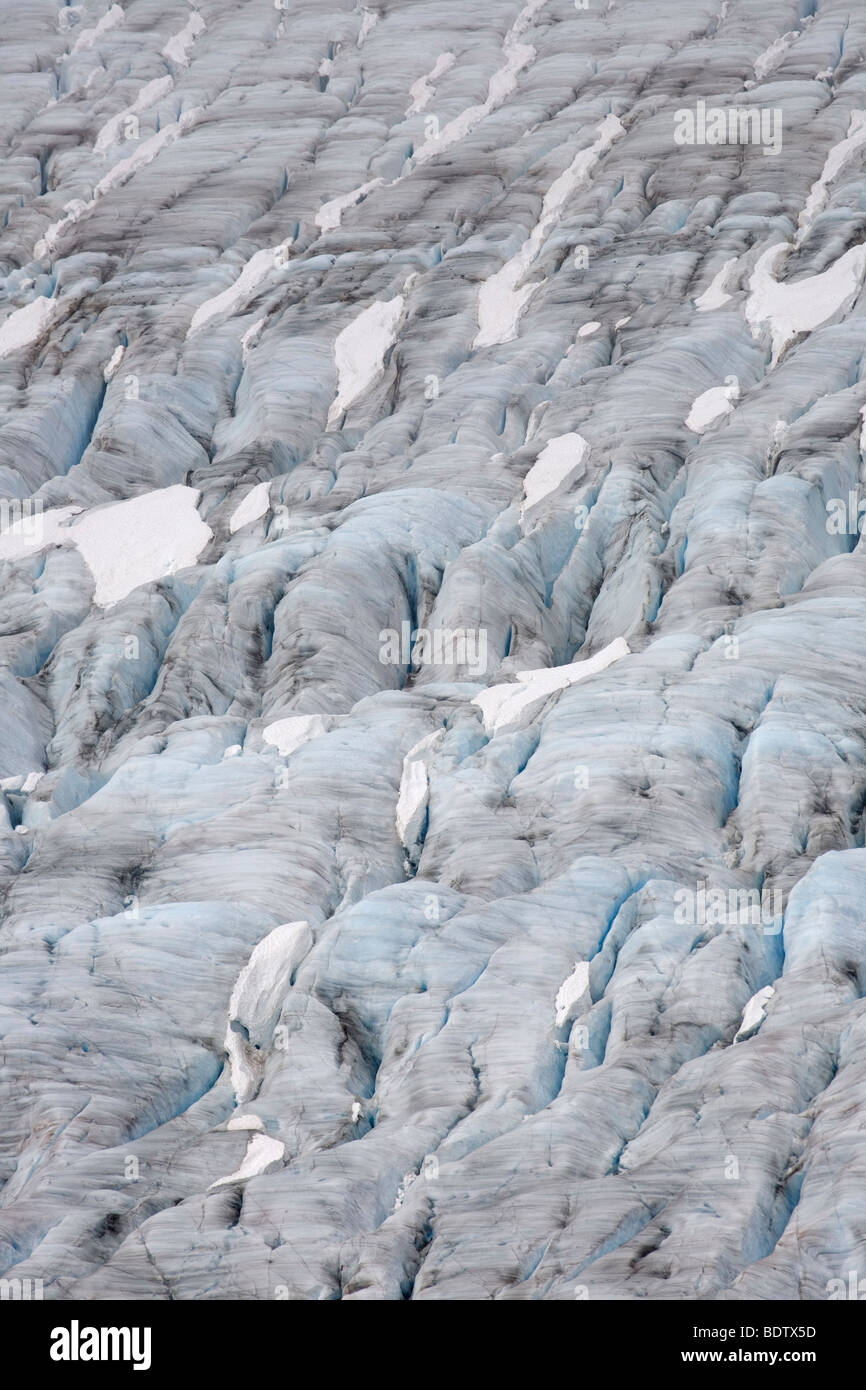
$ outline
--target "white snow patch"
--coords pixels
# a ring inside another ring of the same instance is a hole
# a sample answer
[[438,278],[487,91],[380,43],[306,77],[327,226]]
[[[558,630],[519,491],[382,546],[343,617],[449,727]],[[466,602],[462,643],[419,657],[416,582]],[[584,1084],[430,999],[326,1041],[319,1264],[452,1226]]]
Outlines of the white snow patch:
[[774,995],[775,991],[772,986],[766,986],[753,995],[744,1008],[741,1024],[733,1040],[735,1044],[744,1035],[750,1032],[763,1022],[766,1015],[764,1006]]
[[71,51],[72,54],[89,49],[101,35],[122,23],[125,17],[123,9],[117,4],[113,4],[97,23],[94,27],[83,29],[79,35]]
[[737,385],[725,385],[723,386],[710,388],[699,395],[694,401],[685,422],[687,428],[696,433],[703,433],[722,417],[730,412],[739,396],[739,389]]
[[0,779],[0,790],[7,792],[21,792],[28,794],[32,792],[45,775],[45,771],[32,771],[27,774],[19,774]]
[[456,60],[455,54],[449,50],[440,54],[430,72],[418,79],[410,86],[409,93],[412,100],[404,113],[407,117],[423,111],[429,103],[434,93],[433,84],[450,70]]
[[397,328],[404,310],[404,297],[400,295],[388,301],[376,301],[356,317],[336,338],[334,352],[338,376],[338,393],[328,412],[328,428],[336,423],[347,407],[360,397],[383,371],[385,354],[395,341]]
[[123,111],[112,117],[103,125],[98,133],[93,147],[95,153],[103,153],[117,142],[119,134],[125,122],[129,117],[140,113],[170,91],[173,86],[173,79],[169,74],[149,82],[142,87],[133,103]]
[[538,502],[551,493],[569,476],[582,466],[590,449],[589,442],[577,433],[568,433],[550,440],[545,446],[523,480],[524,500],[521,509],[521,517]]
[[378,177],[365,183],[349,192],[321,205],[315,219],[316,224],[324,234],[340,226],[342,215],[345,210],[361,201],[369,192],[384,183],[384,178]]
[[519,41],[535,14],[547,0],[528,0],[503,41],[504,65],[491,75],[485,102],[466,109],[444,127],[437,136],[430,136],[414,155],[413,162],[416,166],[439,154],[470,133],[477,124],[501,104],[515,89],[520,72],[536,58],[535,48]]
[[750,279],[745,314],[754,338],[759,335],[763,323],[769,322],[772,334],[773,366],[777,363],[784,349],[800,332],[808,332],[819,326],[852,301],[859,291],[866,268],[866,244],[862,243],[851,248],[824,272],[792,284],[777,281],[774,274],[775,268],[791,247],[789,243],[780,243],[769,248],[758,260]]
[[264,742],[277,748],[278,754],[283,757],[288,757],[306,743],[326,732],[326,725],[321,714],[289,716],[273,722],[263,730],[262,737]]
[[625,131],[617,116],[608,115],[597,128],[598,137],[592,145],[578,153],[565,171],[555,179],[545,195],[539,220],[531,233],[514,256],[481,286],[478,303],[478,332],[472,345],[476,348],[511,341],[516,335],[519,318],[536,286],[520,284],[570,197],[587,178],[599,159]]
[[222,1186],[238,1182],[242,1182],[269,1172],[282,1165],[286,1147],[283,1142],[262,1134],[255,1134],[249,1141],[246,1153],[239,1168],[235,1172],[220,1179],[209,1185],[207,1190],[211,1191]]
[[799,36],[799,31],[790,31],[776,40],[755,60],[754,69],[756,79],[761,81],[780,64],[792,42]]
[[250,353],[256,345],[266,322],[266,317],[257,320],[246,330],[241,339],[242,361],[246,361]]
[[[233,1088],[238,1102],[242,1104],[252,1098],[259,1084],[262,1060],[255,1046],[257,1036],[269,1040],[292,975],[313,944],[313,935],[306,920],[279,925],[271,931],[256,947],[238,976],[230,998],[225,1046],[229,1058]],[[246,1034],[231,1026],[236,1021]]]
[[579,1003],[586,993],[589,987],[589,963],[585,961],[576,963],[574,971],[561,985],[557,994],[555,1002],[556,1016],[556,1026],[561,1027],[565,1022],[573,1006]]
[[162,128],[142,143],[127,159],[120,161],[111,168],[96,185],[93,202],[104,196],[107,192],[123,184],[139,169],[149,164],[164,147],[171,143],[193,126],[203,113],[203,108],[196,107],[188,110],[176,121]]
[[618,329],[624,326],[630,322],[632,316],[630,315],[619,319],[615,323],[615,328]]
[[222,756],[222,760],[232,759],[242,755],[242,746],[239,744],[234,744],[226,747]]
[[464,138],[514,90],[519,72],[535,58],[535,49],[528,45],[519,45],[509,53],[506,65],[491,76],[488,86],[488,94],[484,103],[467,108],[451,121],[436,135],[431,135],[412,157],[415,166],[423,164]]
[[366,8],[362,8],[362,22],[359,31],[357,41],[357,48],[360,49],[378,22],[379,18],[378,13]]
[[101,607],[111,607],[138,587],[192,565],[213,534],[198,514],[197,505],[200,494],[193,488],[177,485],[149,492],[122,502],[90,510],[69,526],[66,536],[77,546],[95,580],[94,602]]
[[269,509],[269,481],[264,481],[253,487],[246,495],[231,516],[229,525],[231,534],[262,517]]
[[445,731],[437,730],[418,741],[405,755],[403,765],[395,817],[395,824],[398,837],[405,848],[411,853],[416,846],[428,804],[429,790],[428,768],[430,755],[443,738]]
[[527,0],[511,28],[506,35],[503,46],[506,50],[514,44],[520,36],[529,26],[537,13],[548,0]]
[[197,514],[198,491],[180,484],[82,513],[77,506],[58,508],[14,523],[0,538],[0,559],[17,558],[62,541],[77,546],[95,581],[94,602],[101,607],[111,607],[139,586],[171,574],[193,563],[213,533]]
[[49,225],[45,232],[43,237],[36,242],[33,253],[35,258],[39,259],[52,253],[59,238],[66,229],[76,223],[83,214],[95,205],[95,200],[86,201],[79,199],[73,199],[64,205],[64,216],[56,222]]
[[198,307],[194,313],[186,337],[190,337],[217,316],[235,313],[246,305],[261,284],[277,266],[280,259],[286,255],[291,244],[290,240],[277,246],[265,248],[255,253],[246,264],[233,284]]
[[190,66],[189,51],[193,45],[197,36],[203,32],[206,26],[202,16],[195,10],[184,27],[169,39],[162,51],[162,56],[172,63],[184,67]]
[[111,357],[103,370],[103,378],[107,383],[115,374],[117,369],[121,362],[125,352],[125,345],[119,344],[114,350]]
[[706,290],[694,300],[696,309],[700,312],[707,312],[721,307],[731,299],[731,295],[725,292],[724,287],[727,281],[730,270],[736,265],[737,258],[731,258],[725,262],[713,278]]
[[47,329],[57,314],[59,303],[56,299],[39,296],[9,315],[0,326],[0,358],[9,354],[38,340]]
[[472,699],[472,703],[480,708],[486,731],[491,734],[512,727],[530,706],[547,698],[552,694],[598,673],[628,654],[631,650],[624,638],[617,638],[594,657],[562,666],[521,672],[517,672],[518,682],[492,686]]
[[50,226],[34,248],[34,256],[39,259],[53,252],[61,234],[95,206],[106,193],[123,184],[140,168],[150,163],[164,147],[178,138],[194,125],[203,113],[203,108],[197,107],[186,111],[178,121],[167,125],[139,145],[132,155],[114,165],[96,185],[93,196],[87,201],[73,200],[65,206],[66,216]]
[[600,321],[590,321],[582,326],[577,333],[578,338],[588,337],[595,333],[601,326]]
[[231,1131],[261,1131],[265,1128],[263,1122],[259,1116],[251,1113],[245,1113],[232,1116],[227,1123],[227,1129]]
[[798,218],[799,229],[797,240],[798,244],[802,242],[816,216],[823,210],[828,198],[828,186],[836,177],[855,150],[866,142],[866,111],[858,110],[851,112],[847,136],[830,150],[819,178],[812,186],[805,205]]

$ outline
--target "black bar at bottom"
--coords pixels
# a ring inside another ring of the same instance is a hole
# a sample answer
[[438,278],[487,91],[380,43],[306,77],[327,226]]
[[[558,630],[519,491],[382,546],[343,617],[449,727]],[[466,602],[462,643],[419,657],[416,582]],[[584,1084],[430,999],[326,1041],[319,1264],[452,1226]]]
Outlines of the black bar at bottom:
[[[795,1303],[724,1301],[618,1301],[530,1302],[521,1314],[509,1299],[507,1321],[500,1321],[503,1310],[431,1298],[419,1300],[398,1314],[357,1299],[360,1308],[339,1314],[332,1304],[303,1302],[126,1302],[0,1301],[0,1334],[7,1352],[14,1345],[24,1367],[60,1383],[72,1376],[90,1380],[103,1374],[146,1376],[195,1372],[224,1377],[236,1373],[266,1384],[277,1368],[293,1379],[310,1376],[310,1364],[320,1359],[322,1373],[351,1375],[354,1361],[402,1363],[401,1380],[436,1372],[436,1346],[452,1348],[444,1362],[463,1380],[473,1373],[476,1357],[486,1384],[490,1384],[493,1359],[511,1356],[516,1345],[542,1359],[556,1379],[608,1370],[618,1378],[629,1371],[666,1376],[674,1367],[698,1380],[708,1372],[811,1370],[825,1380],[856,1363],[864,1325],[857,1298]],[[319,1339],[339,1330],[344,1340],[337,1344]],[[442,1340],[454,1328],[460,1340]]]

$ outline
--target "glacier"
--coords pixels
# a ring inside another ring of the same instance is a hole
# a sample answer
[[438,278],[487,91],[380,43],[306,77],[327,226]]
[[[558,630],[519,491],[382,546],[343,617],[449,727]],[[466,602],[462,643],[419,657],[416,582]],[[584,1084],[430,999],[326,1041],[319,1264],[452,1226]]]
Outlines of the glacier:
[[[45,1300],[556,1301],[821,1301],[866,1265],[866,550],[860,549],[866,484],[866,9],[850,0],[461,0],[81,0],[3,1],[0,446],[0,1279],[41,1281]],[[677,112],[737,111],[741,139],[677,142]],[[774,158],[760,146],[762,112],[778,113]]]

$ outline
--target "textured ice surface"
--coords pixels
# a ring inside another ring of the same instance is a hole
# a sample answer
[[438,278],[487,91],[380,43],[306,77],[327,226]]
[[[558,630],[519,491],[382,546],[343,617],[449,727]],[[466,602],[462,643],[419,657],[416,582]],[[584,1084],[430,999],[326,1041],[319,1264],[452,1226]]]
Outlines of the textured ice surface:
[[[280,0],[3,2],[0,418],[0,1276],[43,1279],[46,1299],[818,1299],[866,1261],[866,644],[864,277],[866,273],[866,7],[851,0],[587,0]],[[676,112],[780,113],[781,150],[769,159],[758,142],[678,144]]]

